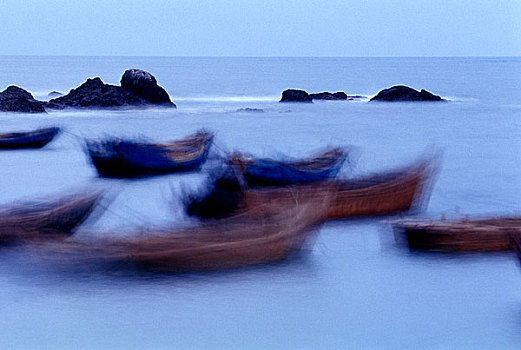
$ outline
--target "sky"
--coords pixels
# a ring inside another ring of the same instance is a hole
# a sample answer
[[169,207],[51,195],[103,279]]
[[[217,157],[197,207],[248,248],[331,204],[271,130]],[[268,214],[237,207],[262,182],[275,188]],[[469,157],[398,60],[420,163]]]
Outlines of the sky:
[[321,56],[348,57],[521,56],[521,0],[330,0],[324,1],[312,0],[169,0],[103,0],[47,1],[15,0],[0,0],[0,55],[69,55],[92,56],[247,56],[266,57]]

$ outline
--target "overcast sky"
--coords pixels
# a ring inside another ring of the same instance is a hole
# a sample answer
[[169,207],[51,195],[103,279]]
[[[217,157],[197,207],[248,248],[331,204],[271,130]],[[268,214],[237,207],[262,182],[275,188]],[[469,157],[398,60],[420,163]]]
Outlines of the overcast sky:
[[0,55],[96,55],[149,56],[466,56],[521,56],[521,0],[312,0],[242,0],[158,0],[154,1],[136,0],[90,0],[60,1],[0,0]]

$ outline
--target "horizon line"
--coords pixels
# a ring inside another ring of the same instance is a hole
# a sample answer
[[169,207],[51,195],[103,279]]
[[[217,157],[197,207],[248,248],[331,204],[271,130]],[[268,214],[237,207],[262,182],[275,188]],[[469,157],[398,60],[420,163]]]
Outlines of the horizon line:
[[11,55],[4,54],[0,54],[0,57],[80,57],[103,58],[179,58],[246,58],[267,59],[296,58],[308,58],[312,59],[319,58],[357,58],[364,59],[371,58],[378,59],[401,58],[521,58],[521,55],[509,55],[501,56],[503,55],[496,56],[492,55],[476,56],[465,56],[461,55],[447,56],[200,56],[196,55],[192,56],[186,55],[171,56],[165,55],[51,55],[15,54]]

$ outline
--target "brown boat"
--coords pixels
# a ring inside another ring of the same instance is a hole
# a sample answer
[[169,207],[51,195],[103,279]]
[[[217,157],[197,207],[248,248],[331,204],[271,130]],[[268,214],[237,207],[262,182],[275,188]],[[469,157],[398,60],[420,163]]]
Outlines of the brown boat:
[[0,244],[8,244],[19,243],[38,240],[46,241],[51,240],[62,240],[73,234],[75,230],[91,213],[96,205],[103,195],[102,191],[88,192],[65,196],[53,201],[44,201],[28,203],[20,203],[0,211]]
[[405,233],[410,249],[426,250],[448,252],[488,252],[511,251],[513,248],[511,241],[511,233],[521,230],[521,218],[516,217],[512,218],[498,218],[452,221],[407,221],[396,224],[394,229],[399,233]]
[[519,225],[517,230],[514,231],[510,233],[510,240],[511,244],[519,259],[521,262],[521,225]]
[[[394,171],[352,180],[339,180],[315,184],[303,185],[281,188],[273,188],[254,190],[246,190],[244,194],[244,207],[248,209],[269,201],[274,202],[290,198],[294,200],[305,199],[322,195],[332,197],[327,213],[327,219],[334,219],[385,215],[408,210],[421,204],[426,194],[426,190],[435,168],[434,158],[429,160],[424,159],[409,167]],[[291,196],[283,195],[285,192]]]
[[291,204],[293,206],[279,206],[276,215],[271,205],[259,206],[252,210],[226,219],[208,222],[196,227],[156,232],[143,232],[134,234],[137,238],[114,241],[70,242],[42,245],[38,248],[46,248],[49,257],[78,261],[133,261],[155,270],[168,271],[205,270],[225,269],[274,262],[285,258],[292,253],[298,252],[311,237],[314,230],[324,220],[328,197]]

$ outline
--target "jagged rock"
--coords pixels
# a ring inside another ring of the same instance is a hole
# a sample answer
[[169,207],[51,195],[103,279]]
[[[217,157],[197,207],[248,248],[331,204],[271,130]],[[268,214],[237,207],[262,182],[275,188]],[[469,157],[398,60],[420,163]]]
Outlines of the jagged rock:
[[56,97],[63,96],[63,93],[61,93],[57,91],[52,91],[47,95],[50,97]]
[[7,89],[0,93],[0,111],[9,112],[37,113],[46,113],[42,102],[38,101],[33,98],[32,94],[25,90],[16,86],[9,86]]
[[165,107],[177,107],[171,101],[165,90],[157,85],[155,78],[150,74],[146,72],[138,70],[126,70],[121,80],[123,86],[119,86],[106,84],[98,77],[90,79],[75,89],[73,89],[66,95],[51,100],[44,105],[48,108],[53,109],[76,108],[102,108],[125,107],[143,107],[155,105],[159,105]]
[[302,90],[290,89],[286,89],[288,90],[283,91],[282,96],[280,102],[299,102],[312,103],[312,100],[310,96],[306,91]]
[[122,87],[129,89],[138,96],[154,104],[161,104],[172,105],[172,103],[169,96],[165,90],[157,84],[155,77],[151,74],[142,70],[136,69],[125,70],[120,82]]
[[263,113],[264,111],[263,109],[253,108],[240,108],[235,111],[237,112],[246,112],[259,113]]
[[444,99],[425,90],[418,91],[409,87],[401,85],[398,85],[381,91],[369,101],[401,102],[426,101],[445,101]]
[[339,91],[334,93],[329,92],[313,93],[308,96],[310,96],[312,100],[346,100],[348,97],[346,93],[344,92]]

